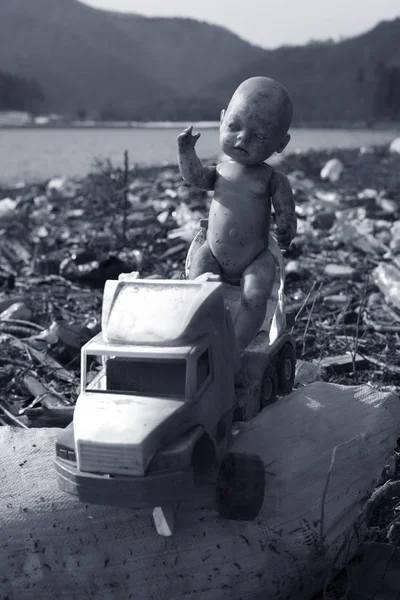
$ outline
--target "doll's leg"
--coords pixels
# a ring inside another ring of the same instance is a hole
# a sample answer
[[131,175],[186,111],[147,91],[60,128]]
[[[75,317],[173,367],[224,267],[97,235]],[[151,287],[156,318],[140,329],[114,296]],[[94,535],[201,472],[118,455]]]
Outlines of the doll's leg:
[[259,331],[264,321],[268,301],[271,295],[275,278],[276,268],[275,262],[271,252],[267,249],[259,254],[256,258],[244,271],[242,281],[242,296],[241,305],[236,317],[234,325],[239,351],[242,353],[255,337]]
[[189,279],[192,280],[205,273],[211,273],[219,275],[223,272],[218,262],[212,253],[210,249],[207,241],[205,241],[201,247],[197,251],[192,259],[189,271]]

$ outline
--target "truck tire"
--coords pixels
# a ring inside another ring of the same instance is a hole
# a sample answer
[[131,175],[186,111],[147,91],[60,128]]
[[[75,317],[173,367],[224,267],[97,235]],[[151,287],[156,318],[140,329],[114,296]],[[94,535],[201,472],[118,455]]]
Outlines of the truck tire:
[[277,399],[277,391],[278,385],[276,367],[270,362],[266,367],[263,374],[260,391],[260,398],[261,410],[267,406],[267,405],[275,403]]
[[289,342],[284,345],[279,354],[277,360],[278,393],[281,395],[287,395],[292,391],[295,379],[296,357],[295,351],[292,345]]
[[244,521],[253,521],[259,514],[263,504],[265,489],[265,471],[263,462],[258,455],[248,455],[231,452],[225,455],[221,463],[217,479],[216,490],[216,500],[218,513],[226,519]]

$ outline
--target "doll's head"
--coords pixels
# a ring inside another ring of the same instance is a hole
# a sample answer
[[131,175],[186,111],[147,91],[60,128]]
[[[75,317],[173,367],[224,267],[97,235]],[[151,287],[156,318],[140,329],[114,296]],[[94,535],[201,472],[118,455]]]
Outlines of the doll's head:
[[287,90],[283,85],[272,79],[264,77],[253,77],[243,82],[237,89],[233,95],[226,110],[221,112],[220,137],[220,143],[222,151],[237,162],[244,164],[257,164],[264,161],[276,152],[281,153],[287,145],[290,139],[288,132],[293,114],[293,105]]

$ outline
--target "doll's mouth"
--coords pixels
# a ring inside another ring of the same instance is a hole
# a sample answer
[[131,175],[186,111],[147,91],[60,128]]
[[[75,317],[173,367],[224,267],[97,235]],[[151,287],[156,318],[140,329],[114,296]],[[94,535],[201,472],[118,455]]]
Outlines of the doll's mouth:
[[237,150],[243,153],[249,154],[248,153],[248,151],[244,148],[240,146],[234,146],[234,150]]

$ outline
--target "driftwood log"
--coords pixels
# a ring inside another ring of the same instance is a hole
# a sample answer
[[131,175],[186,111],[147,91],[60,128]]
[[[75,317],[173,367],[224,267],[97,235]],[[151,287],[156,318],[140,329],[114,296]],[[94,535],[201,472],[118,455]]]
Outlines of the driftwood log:
[[394,449],[400,430],[400,402],[396,396],[366,387],[346,387],[322,383],[315,383],[294,393],[262,412],[253,422],[245,424],[234,442],[234,450],[260,454],[265,464],[267,480],[264,507],[255,522],[243,523],[222,520],[204,500],[181,506],[177,516],[176,530],[171,538],[157,536],[152,523],[151,510],[129,510],[85,505],[57,490],[53,464],[55,429],[18,430],[4,427],[0,429],[0,598],[11,600],[73,600],[77,599],[134,600],[252,600],[283,599],[306,600],[323,587],[335,568],[350,560],[362,539],[364,505],[371,494],[383,467]]

